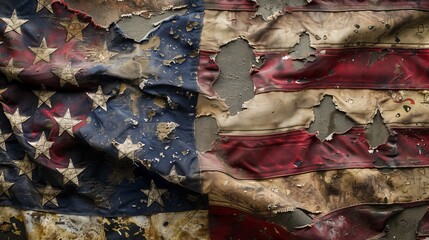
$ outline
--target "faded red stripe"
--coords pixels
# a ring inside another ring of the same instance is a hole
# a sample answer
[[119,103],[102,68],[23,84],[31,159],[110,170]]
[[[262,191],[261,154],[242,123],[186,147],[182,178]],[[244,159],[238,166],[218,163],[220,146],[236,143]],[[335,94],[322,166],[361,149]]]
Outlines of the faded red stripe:
[[419,224],[417,231],[417,236],[421,239],[428,237],[429,237],[429,208],[427,208],[426,211],[425,215],[424,215]]
[[403,10],[408,9],[425,10],[429,10],[429,2],[424,0],[377,0],[379,1],[363,0],[358,1],[354,0],[312,0],[309,4],[301,6],[287,7],[287,11],[341,11],[364,10]]
[[256,2],[255,1],[247,0],[206,0],[205,3],[205,9],[212,10],[218,10],[239,11],[256,11],[256,10],[258,6]]
[[[285,4],[285,11],[289,12],[294,11],[336,11],[371,10],[406,10],[410,9],[421,10],[429,10],[429,1],[403,0],[377,0],[379,1],[363,0],[359,1],[353,0],[314,0],[308,4],[300,6],[289,6]],[[244,11],[256,11],[258,7],[257,1],[247,0],[205,0],[205,9],[212,10]]]
[[297,240],[297,238],[290,233],[284,228],[259,217],[237,210],[230,208],[211,206],[209,209],[209,221],[210,239],[214,240],[237,239],[260,239]]
[[273,91],[295,91],[312,88],[318,89],[323,88],[379,89],[418,89],[429,88],[429,49],[376,49],[355,48],[351,49],[318,49],[315,60],[310,62],[306,62],[302,69],[295,69],[293,61],[287,53],[283,54],[269,55],[263,65],[258,69],[253,69],[252,76],[256,89],[257,93]]
[[217,52],[213,51],[200,51],[199,58],[199,63],[198,67],[197,76],[198,76],[197,81],[200,91],[201,92],[211,96],[217,95],[216,94],[212,86],[216,80],[220,73],[220,71],[219,67],[215,61],[214,60],[215,55],[216,57]]
[[292,240],[296,239],[303,240],[326,239],[337,240],[348,240],[376,238],[380,238],[385,235],[386,225],[389,219],[402,212],[404,209],[426,204],[426,202],[414,202],[416,203],[388,205],[363,205],[344,208],[314,219],[312,224],[302,228],[289,231],[282,227],[257,216],[230,208],[211,206],[209,210],[209,215],[210,235],[211,239],[283,239]]
[[429,139],[429,129],[391,129],[392,133],[385,144],[378,146],[375,150],[371,150],[365,138],[365,131],[363,127],[356,127],[343,134],[334,135],[332,140],[321,142],[315,135],[302,130],[285,133],[262,136],[221,136],[214,144],[214,149],[201,155],[201,171],[210,170],[221,171],[240,179],[260,179],[285,176],[315,171],[354,168],[385,168],[418,167],[429,166],[429,148],[426,144]]

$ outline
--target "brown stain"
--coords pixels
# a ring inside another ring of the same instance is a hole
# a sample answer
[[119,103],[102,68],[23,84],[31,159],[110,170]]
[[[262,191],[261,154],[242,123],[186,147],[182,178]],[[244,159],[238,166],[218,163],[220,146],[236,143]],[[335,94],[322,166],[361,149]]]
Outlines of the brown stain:
[[14,228],[12,224],[7,222],[2,222],[4,223],[0,223],[0,231],[3,232],[9,232],[13,230]]
[[163,14],[167,10],[171,10],[185,8],[187,5],[185,1],[179,0],[129,0],[125,1],[109,0],[93,0],[89,1],[85,0],[64,0],[71,8],[84,12],[92,17],[96,23],[103,26],[107,26],[111,23],[116,21],[124,14],[137,14],[148,18],[153,15]]
[[154,101],[154,104],[158,106],[160,108],[165,108],[166,106],[166,104],[164,98],[160,97],[155,97],[153,101]]
[[156,133],[159,140],[162,141],[169,139],[172,139],[172,134],[174,131],[174,130],[180,125],[174,122],[160,122],[162,123],[158,123]]
[[138,100],[142,97],[142,94],[140,92],[136,91],[132,91],[130,95],[130,107],[132,112],[134,116],[139,116],[140,113],[139,108],[139,104]]
[[158,50],[161,42],[161,40],[159,36],[154,36],[149,39],[149,41],[143,44],[139,45],[139,48],[145,51],[152,50]]

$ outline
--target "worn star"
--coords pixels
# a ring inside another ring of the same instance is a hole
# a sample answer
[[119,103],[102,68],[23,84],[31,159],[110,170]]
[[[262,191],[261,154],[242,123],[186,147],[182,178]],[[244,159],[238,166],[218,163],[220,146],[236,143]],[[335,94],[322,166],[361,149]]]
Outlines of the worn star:
[[67,66],[60,68],[53,68],[52,71],[54,74],[60,78],[60,85],[62,88],[65,84],[69,83],[69,84],[78,86],[78,84],[75,76],[77,72],[81,70],[83,68],[75,68],[71,66],[71,64],[70,62]]
[[70,158],[69,163],[67,168],[57,168],[57,169],[63,176],[63,183],[64,185],[71,181],[72,182],[76,185],[79,186],[79,184],[78,175],[81,173],[86,169],[84,168],[75,168],[71,159]]
[[111,58],[116,55],[118,54],[113,52],[112,52],[108,50],[107,44],[105,41],[103,48],[92,56],[92,60],[103,63],[108,63]]
[[0,89],[0,101],[4,101],[4,99],[2,95],[7,89],[8,88],[2,88],[4,89]]
[[36,159],[41,155],[43,154],[44,155],[49,159],[50,159],[50,155],[49,150],[53,144],[55,142],[49,141],[47,140],[45,135],[43,132],[38,140],[33,142],[28,142],[29,144],[35,148],[35,154],[34,159]]
[[0,148],[4,150],[5,152],[6,150],[6,145],[5,143],[7,139],[11,136],[11,133],[2,133],[1,129],[0,131]]
[[2,20],[6,23],[6,28],[4,33],[11,32],[9,31],[14,31],[17,33],[22,35],[21,29],[21,25],[25,24],[28,20],[23,19],[19,19],[17,16],[16,10],[14,10],[11,17],[9,18],[0,18]]
[[75,37],[75,38],[80,40],[83,41],[83,39],[82,30],[85,29],[88,24],[89,23],[83,23],[79,21],[77,15],[73,15],[71,21],[67,22],[61,22],[60,24],[66,29],[67,33],[66,41],[68,41],[72,38]]
[[54,190],[50,184],[46,184],[48,185],[44,189],[40,189],[39,187],[38,191],[41,193],[42,197],[42,205],[43,207],[46,203],[50,202],[57,206],[58,206],[58,203],[56,198],[59,194],[62,191],[60,190]]
[[176,166],[173,166],[171,170],[170,171],[169,175],[165,176],[166,179],[174,183],[180,184],[178,183],[180,183],[186,179],[186,177],[182,175],[179,175],[176,170]]
[[13,160],[14,164],[19,168],[19,175],[23,175],[24,173],[31,181],[32,179],[32,171],[36,168],[35,163],[34,165],[25,153],[23,160]]
[[16,128],[17,129],[22,133],[23,131],[22,124],[30,118],[30,116],[24,116],[20,115],[19,110],[19,108],[17,108],[13,114],[7,113],[9,112],[4,112],[6,116],[9,120],[11,124],[12,128]]
[[144,144],[140,142],[133,144],[130,136],[127,136],[126,140],[122,143],[119,143],[115,141],[114,140],[113,144],[118,151],[118,158],[121,159],[126,157],[132,160],[137,160],[137,157],[135,156],[135,152],[141,149],[144,145]]
[[0,175],[0,197],[3,193],[4,194],[10,198],[10,197],[8,190],[15,184],[12,182],[7,182],[5,181],[3,172],[1,172]]
[[36,55],[35,59],[33,63],[34,64],[38,63],[40,61],[50,62],[50,55],[58,49],[56,48],[49,48],[47,45],[46,40],[47,39],[43,38],[41,43],[39,47],[30,47],[29,45],[29,49]]
[[45,90],[42,86],[42,89],[40,90],[34,90],[33,92],[38,98],[38,107],[37,105],[38,109],[42,104],[46,104],[49,108],[53,108],[52,107],[50,99],[55,93],[55,91],[49,91]]
[[37,6],[36,11],[37,12],[41,11],[44,7],[45,8],[51,12],[52,14],[53,12],[53,10],[51,4],[52,0],[37,0],[38,2]]
[[19,77],[18,76],[23,70],[25,68],[19,68],[14,66],[14,60],[12,59],[11,58],[7,66],[5,67],[0,67],[0,69],[6,76],[9,82],[15,80],[20,81]]
[[100,107],[104,110],[107,111],[107,103],[108,99],[112,96],[103,94],[103,92],[101,86],[98,86],[98,88],[96,92],[94,93],[85,93],[92,99],[93,103],[93,109],[97,109],[95,108]]
[[59,137],[65,130],[70,136],[74,137],[73,131],[73,127],[74,127],[83,121],[81,120],[75,120],[71,117],[70,110],[71,109],[67,109],[67,110],[63,117],[54,117],[55,121],[58,123],[59,127]]
[[159,205],[164,206],[164,204],[161,197],[166,191],[167,193],[167,189],[158,189],[155,184],[153,180],[151,180],[150,189],[148,190],[141,190],[144,194],[148,196],[147,204],[147,208],[148,207],[154,203],[152,202],[157,202]]

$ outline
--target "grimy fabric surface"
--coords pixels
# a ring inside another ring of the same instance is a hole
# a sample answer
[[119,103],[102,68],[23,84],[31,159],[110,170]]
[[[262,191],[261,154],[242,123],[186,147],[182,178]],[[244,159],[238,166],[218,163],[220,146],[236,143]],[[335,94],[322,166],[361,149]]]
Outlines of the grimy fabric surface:
[[[414,239],[428,237],[427,138],[429,95],[427,91],[428,4],[424,1],[371,1],[323,0],[303,1],[302,6],[288,4],[295,1],[258,1],[247,0],[225,1],[164,0],[160,1],[59,1],[31,0],[18,2],[3,0],[0,10],[0,98],[4,114],[0,115],[0,238],[23,239],[378,239]],[[219,129],[210,151],[197,151],[199,137],[210,134],[193,123],[203,116],[212,117],[210,129]],[[236,95],[253,88],[252,98],[230,110]],[[381,127],[390,131],[380,146],[370,146],[371,136],[381,134]],[[121,22],[132,15],[146,27],[121,28]],[[336,116],[349,119],[350,129],[338,131]],[[151,28],[150,32],[139,32],[145,38],[139,42],[125,36]],[[225,47],[238,40],[250,51]],[[324,124],[331,133],[308,132]],[[330,98],[332,110],[319,105]],[[262,17],[257,15],[262,6],[266,11]],[[319,122],[321,113],[327,121]],[[319,140],[319,134],[329,136]]]

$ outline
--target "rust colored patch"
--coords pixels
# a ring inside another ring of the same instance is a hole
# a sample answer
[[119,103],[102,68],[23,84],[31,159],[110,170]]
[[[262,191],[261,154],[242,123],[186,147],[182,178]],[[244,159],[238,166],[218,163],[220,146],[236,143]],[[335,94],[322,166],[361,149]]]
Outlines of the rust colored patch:
[[[80,216],[32,211],[19,210],[8,207],[0,207],[0,239],[23,239],[22,234],[25,238],[25,229],[28,233],[28,239],[76,239],[91,240],[120,239],[134,237],[133,239],[171,239],[175,240],[184,239],[209,239],[208,234],[208,211],[196,211],[154,214],[150,216],[144,216],[122,217],[109,218],[93,216]],[[11,220],[15,218],[25,225],[15,225]],[[11,231],[13,235],[5,235],[4,230]],[[9,238],[3,238],[1,237],[12,236]]]
[[11,231],[13,229],[13,225],[10,223],[1,223],[0,226],[0,231],[5,232]]
[[154,100],[154,104],[161,108],[165,108],[166,105],[165,102],[164,98],[158,97],[157,96]]

